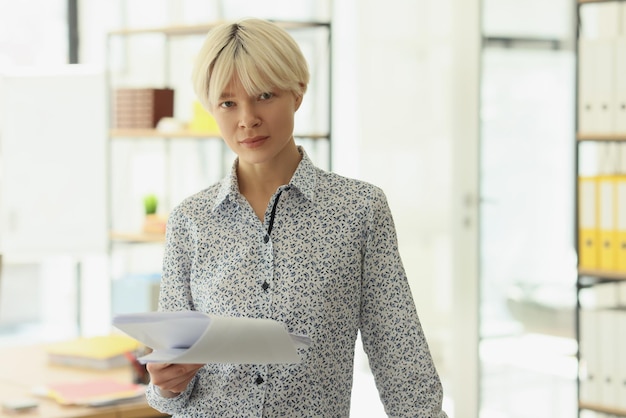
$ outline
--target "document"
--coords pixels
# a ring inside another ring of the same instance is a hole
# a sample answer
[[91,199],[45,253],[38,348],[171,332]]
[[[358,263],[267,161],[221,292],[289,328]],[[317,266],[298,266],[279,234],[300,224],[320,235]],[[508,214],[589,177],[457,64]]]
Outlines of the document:
[[297,349],[310,346],[310,339],[305,336],[288,333],[283,324],[277,321],[269,319],[215,316],[196,311],[178,311],[176,312],[156,312],[125,314],[116,316],[113,321],[114,326],[153,350],[153,352],[137,359],[144,364],[149,362],[170,363],[195,363],[199,364],[214,363],[257,364],[292,364],[302,362]]

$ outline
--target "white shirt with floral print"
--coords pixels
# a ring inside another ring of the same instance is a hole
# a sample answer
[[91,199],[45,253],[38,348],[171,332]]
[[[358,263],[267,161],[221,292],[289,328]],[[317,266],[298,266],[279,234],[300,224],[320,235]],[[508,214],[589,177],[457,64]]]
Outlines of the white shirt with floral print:
[[159,307],[161,311],[194,310],[216,315],[269,318],[282,322],[289,332],[307,335],[313,340],[310,347],[298,350],[303,362],[291,365],[259,365],[209,364],[200,369],[185,391],[175,398],[163,398],[152,384],[147,389],[147,400],[152,407],[175,417],[246,417],[291,418],[304,417],[349,418],[355,345],[359,330],[385,411],[391,417],[446,417],[442,409],[442,387],[420,324],[397,246],[395,227],[384,193],[370,184],[323,171],[313,165],[301,147],[302,159],[289,184],[281,186],[271,198],[262,223],[238,189],[235,162],[231,174],[220,182],[186,199],[171,212],[168,222]]

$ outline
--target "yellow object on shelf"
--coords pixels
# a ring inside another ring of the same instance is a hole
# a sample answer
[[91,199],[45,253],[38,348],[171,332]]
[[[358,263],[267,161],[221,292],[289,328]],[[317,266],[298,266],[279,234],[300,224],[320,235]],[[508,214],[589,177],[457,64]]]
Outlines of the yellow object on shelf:
[[598,267],[603,270],[613,271],[618,269],[618,256],[617,245],[618,235],[616,222],[617,218],[617,201],[616,197],[617,185],[617,176],[598,176],[598,231],[599,254]]
[[579,217],[578,221],[579,231],[579,267],[585,269],[594,269],[599,267],[599,231],[597,223],[598,219],[598,182],[597,177],[593,176],[587,177],[579,177],[578,181],[579,193]]
[[616,178],[616,206],[617,214],[616,218],[617,240],[616,248],[617,254],[617,270],[626,274],[626,175],[621,175]]
[[189,130],[192,132],[198,132],[205,133],[208,135],[220,135],[220,131],[216,121],[210,113],[206,111],[202,105],[198,101],[194,101],[193,106],[193,116],[191,121],[189,125]]

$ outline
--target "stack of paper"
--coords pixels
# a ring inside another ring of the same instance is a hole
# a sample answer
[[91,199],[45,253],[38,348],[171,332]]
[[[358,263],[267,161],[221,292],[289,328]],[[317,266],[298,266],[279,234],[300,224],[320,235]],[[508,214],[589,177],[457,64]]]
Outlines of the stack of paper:
[[126,357],[126,353],[136,351],[140,346],[137,341],[125,335],[108,335],[83,338],[78,338],[48,345],[46,348],[49,362],[53,364],[100,369],[108,369],[116,367],[127,366],[129,363]]
[[104,378],[78,382],[62,382],[49,385],[45,387],[35,388],[35,394],[48,397],[63,405],[77,405],[98,406],[116,403],[142,397],[145,393],[145,386],[131,383],[121,383],[114,380]]
[[113,325],[152,349],[153,352],[138,359],[143,363],[151,362],[172,363],[195,363],[199,364],[216,363],[255,364],[286,363],[297,363],[301,361],[297,351],[298,347],[306,348],[311,344],[308,337],[288,333],[282,323],[269,319],[214,316],[195,311],[181,311],[179,312],[152,312],[120,315],[114,318]]

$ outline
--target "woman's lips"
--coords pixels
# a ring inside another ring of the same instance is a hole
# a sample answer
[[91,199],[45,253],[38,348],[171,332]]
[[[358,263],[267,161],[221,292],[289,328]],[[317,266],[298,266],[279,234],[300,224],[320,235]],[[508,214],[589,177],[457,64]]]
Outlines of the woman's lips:
[[254,148],[258,147],[262,145],[266,142],[269,137],[267,136],[254,136],[256,137],[251,137],[247,138],[240,142],[241,145],[248,148]]

